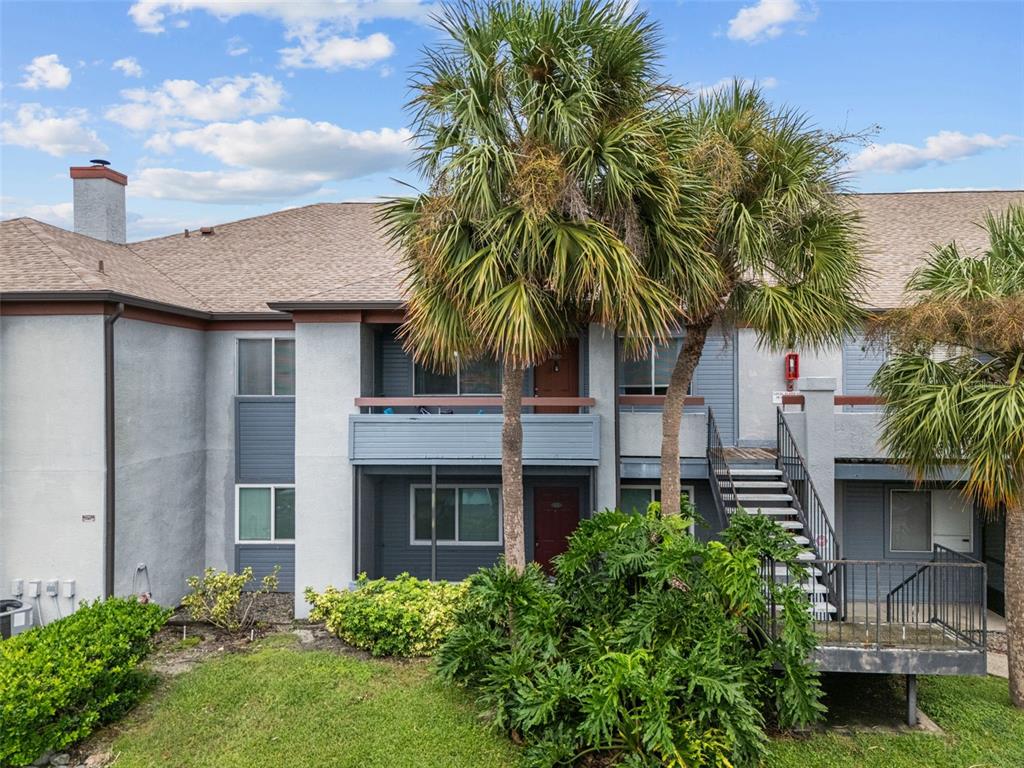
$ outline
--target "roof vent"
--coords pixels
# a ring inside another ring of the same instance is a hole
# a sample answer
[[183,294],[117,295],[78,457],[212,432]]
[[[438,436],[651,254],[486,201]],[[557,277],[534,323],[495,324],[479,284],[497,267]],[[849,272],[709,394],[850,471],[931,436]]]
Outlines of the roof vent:
[[205,236],[209,236],[214,234],[214,228],[210,226],[205,226],[200,228],[201,235]]
[[102,159],[93,159],[88,161],[95,166],[99,166],[104,167],[108,166],[111,164],[109,161]]

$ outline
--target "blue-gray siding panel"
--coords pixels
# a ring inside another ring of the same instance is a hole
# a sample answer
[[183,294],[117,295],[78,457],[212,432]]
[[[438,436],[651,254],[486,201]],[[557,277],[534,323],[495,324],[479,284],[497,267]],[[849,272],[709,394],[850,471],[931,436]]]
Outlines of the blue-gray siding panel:
[[[431,546],[410,545],[410,488],[412,484],[429,483],[429,477],[416,477],[396,476],[383,479],[376,492],[376,507],[375,536],[377,544],[377,576],[391,578],[405,571],[419,578],[430,578]],[[437,578],[449,580],[460,580],[479,569],[494,564],[503,550],[497,546],[437,546]],[[474,478],[471,482],[490,484],[500,482],[498,478]],[[445,483],[453,482],[446,478]]]
[[[863,333],[847,338],[844,342],[842,352],[843,381],[842,383],[843,393],[847,395],[875,395],[870,383],[879,368],[888,358],[884,349],[871,348]],[[846,406],[845,410],[877,410],[877,406]]]
[[[422,415],[392,414],[388,415],[354,415],[350,417],[350,458],[354,463],[421,462],[454,462],[467,461],[496,464],[500,462],[500,436],[503,418],[497,414],[467,415]],[[598,415],[554,414],[532,415],[523,415],[523,456],[526,463],[593,465],[599,461],[599,419]]]
[[247,567],[252,567],[254,576],[253,585],[258,586],[263,577],[270,574],[275,566],[280,566],[278,592],[295,592],[295,549],[293,544],[237,544],[236,549],[236,573]]
[[708,335],[700,361],[695,369],[692,388],[693,395],[703,397],[706,405],[713,409],[723,443],[727,445],[734,445],[736,441],[736,388],[737,384],[735,330],[731,329],[723,333],[715,328]]
[[295,409],[294,398],[237,398],[236,403],[236,483],[294,483]]

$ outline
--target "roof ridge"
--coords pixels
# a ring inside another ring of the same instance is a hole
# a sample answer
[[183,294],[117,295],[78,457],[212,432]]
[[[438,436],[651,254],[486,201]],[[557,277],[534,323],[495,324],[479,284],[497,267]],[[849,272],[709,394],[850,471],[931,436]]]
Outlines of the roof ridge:
[[68,260],[74,261],[80,268],[84,266],[65,249],[57,243],[53,242],[49,235],[45,238],[32,227],[27,222],[43,226],[53,226],[29,217],[20,217],[21,225],[60,261],[65,268],[87,288],[105,287],[100,280],[98,285],[92,285],[73,267],[69,264]]
[[1013,194],[1024,193],[1024,188],[1018,189],[1009,188],[1011,189],[934,189],[930,190],[926,189],[879,192],[846,192],[841,194],[852,197],[893,195],[921,195],[944,194]]

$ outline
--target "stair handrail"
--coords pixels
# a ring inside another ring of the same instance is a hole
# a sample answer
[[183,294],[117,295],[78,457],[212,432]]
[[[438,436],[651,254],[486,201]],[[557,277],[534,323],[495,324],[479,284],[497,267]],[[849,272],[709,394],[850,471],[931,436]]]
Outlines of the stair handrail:
[[[783,410],[780,406],[777,410],[777,454],[776,463],[789,487],[789,492],[793,496],[798,517],[819,560],[836,562],[841,559],[839,540],[814,484],[806,463],[785,418]],[[838,593],[832,572],[824,572],[823,576],[830,597],[836,598]]]
[[728,524],[728,512],[722,490],[723,483],[738,506],[737,491],[730,467],[725,455],[725,450],[712,408],[707,406],[707,459],[712,482],[711,484],[721,527],[725,528]]

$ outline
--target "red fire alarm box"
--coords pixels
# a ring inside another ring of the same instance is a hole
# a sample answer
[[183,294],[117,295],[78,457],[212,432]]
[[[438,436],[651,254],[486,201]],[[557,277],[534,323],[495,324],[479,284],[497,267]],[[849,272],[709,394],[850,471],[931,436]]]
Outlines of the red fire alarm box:
[[793,389],[793,382],[799,378],[799,357],[798,353],[791,352],[786,354],[784,360],[785,379],[787,383],[787,389]]

